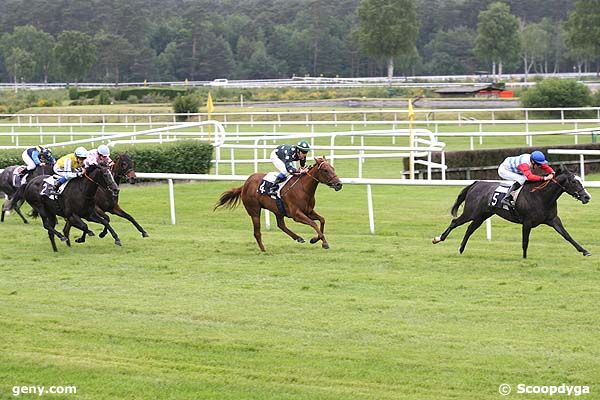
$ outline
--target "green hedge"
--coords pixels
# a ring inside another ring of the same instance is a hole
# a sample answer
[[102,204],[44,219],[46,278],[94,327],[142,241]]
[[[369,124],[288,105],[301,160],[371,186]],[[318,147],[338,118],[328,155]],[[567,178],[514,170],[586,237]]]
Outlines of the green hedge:
[[[185,88],[163,87],[139,87],[136,88],[110,89],[110,95],[117,100],[122,101],[126,101],[130,96],[134,96],[140,99],[147,95],[155,95],[170,98],[168,99],[173,99],[179,95],[184,95],[189,91]],[[100,88],[98,89],[93,89],[77,90],[76,92],[71,89],[69,93],[70,99],[75,100],[81,98],[89,98],[87,99],[95,98],[101,94],[101,92],[108,90],[104,88]]]
[[[446,174],[446,179],[500,179],[497,172],[497,168],[505,158],[531,152],[537,150],[544,152],[551,166],[554,168],[562,163],[566,164],[571,170],[580,173],[579,168],[579,156],[575,155],[569,155],[547,154],[548,148],[581,149],[600,150],[600,143],[593,143],[595,144],[541,146],[479,150],[455,151],[445,153],[445,160],[448,167]],[[594,173],[600,171],[600,159],[594,158],[586,157],[585,170],[585,174]],[[432,161],[440,163],[442,156],[438,153],[432,153]],[[409,159],[404,159],[404,169],[408,170]],[[432,175],[436,179],[440,178],[441,173],[436,172]],[[471,169],[468,173],[466,169]],[[422,172],[427,173],[426,169]]]
[[[112,151],[111,158],[115,159],[120,153],[126,152],[130,155],[134,162],[136,172],[167,173],[208,174],[210,169],[213,149],[211,145],[200,143],[196,141],[180,141],[173,143],[157,146],[137,148],[133,146],[127,149],[116,149]],[[13,165],[22,165],[23,163],[21,156],[23,150],[5,150],[0,153],[0,169]],[[63,156],[66,152],[59,152],[55,151],[54,154],[57,158]]]

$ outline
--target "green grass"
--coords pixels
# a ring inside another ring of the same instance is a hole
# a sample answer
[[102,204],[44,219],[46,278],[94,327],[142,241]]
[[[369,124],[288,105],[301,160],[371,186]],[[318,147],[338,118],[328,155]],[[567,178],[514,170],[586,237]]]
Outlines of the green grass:
[[[88,238],[88,243],[70,248],[59,242],[59,254],[53,254],[39,220],[26,227],[13,214],[1,225],[0,300],[0,398],[11,398],[13,385],[76,385],[77,393],[63,398],[100,399],[495,399],[500,383],[542,385],[592,385],[592,394],[598,391],[600,347],[598,343],[600,264],[597,255],[585,258],[547,226],[533,230],[527,260],[521,259],[520,226],[493,218],[493,241],[486,241],[484,227],[473,235],[463,256],[456,251],[466,227],[457,228],[444,244],[431,245],[430,238],[441,233],[450,222],[449,210],[460,188],[373,187],[377,235],[369,234],[365,187],[347,185],[340,193],[321,186],[317,193],[317,209],[327,219],[326,235],[333,248],[295,243],[275,227],[262,233],[267,252],[261,255],[253,239],[250,221],[243,208],[211,212],[219,193],[240,183],[233,183],[176,184],[177,226],[170,225],[167,185],[123,186],[121,203],[148,231],[151,237],[143,239],[128,222],[114,217],[114,228],[120,233],[124,247],[117,248],[110,239]],[[594,254],[600,254],[600,240],[595,230],[600,222],[600,190],[590,190],[595,199],[585,207],[566,195],[559,200],[560,214],[571,235]],[[312,237],[311,229],[291,222],[287,224],[305,238]]]

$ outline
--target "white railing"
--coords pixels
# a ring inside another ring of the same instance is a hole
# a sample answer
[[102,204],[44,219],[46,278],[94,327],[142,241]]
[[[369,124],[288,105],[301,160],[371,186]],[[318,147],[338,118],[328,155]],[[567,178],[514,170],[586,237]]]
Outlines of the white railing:
[[[600,156],[600,150],[571,149],[548,149],[548,153],[551,154],[574,155],[579,155],[580,170],[580,174],[581,180],[585,182],[585,156]],[[587,186],[590,182],[586,182]]]

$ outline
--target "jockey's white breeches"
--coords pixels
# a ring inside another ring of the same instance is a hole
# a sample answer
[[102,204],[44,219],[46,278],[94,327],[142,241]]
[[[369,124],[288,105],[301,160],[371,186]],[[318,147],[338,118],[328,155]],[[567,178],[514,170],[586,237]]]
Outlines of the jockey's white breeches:
[[285,174],[286,176],[290,174],[289,173],[286,168],[285,163],[280,159],[279,158],[276,153],[276,150],[273,150],[270,156],[271,161],[279,172]]
[[32,158],[31,158],[27,152],[27,150],[25,150],[22,154],[22,158],[24,162],[25,162],[27,166],[27,170],[30,171],[34,170],[36,167],[36,165]]
[[513,181],[518,181],[522,186],[527,180],[527,178],[523,175],[513,172],[509,170],[502,164],[501,164],[498,169],[498,173],[500,177],[506,180]]

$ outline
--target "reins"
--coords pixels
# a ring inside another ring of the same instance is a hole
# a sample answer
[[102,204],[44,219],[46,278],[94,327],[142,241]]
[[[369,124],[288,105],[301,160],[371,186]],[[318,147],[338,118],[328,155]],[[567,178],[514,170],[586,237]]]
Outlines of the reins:
[[[316,171],[320,169],[323,162],[322,162],[318,164],[317,168],[311,167],[307,173],[305,174],[314,180],[319,183],[320,181],[311,174],[312,171],[316,169]],[[303,175],[299,174],[296,179],[285,192],[281,194],[281,198],[285,195],[299,182]],[[329,182],[325,183],[328,184]]]

